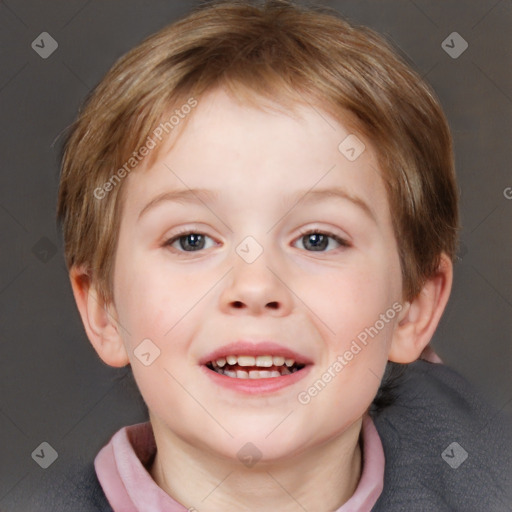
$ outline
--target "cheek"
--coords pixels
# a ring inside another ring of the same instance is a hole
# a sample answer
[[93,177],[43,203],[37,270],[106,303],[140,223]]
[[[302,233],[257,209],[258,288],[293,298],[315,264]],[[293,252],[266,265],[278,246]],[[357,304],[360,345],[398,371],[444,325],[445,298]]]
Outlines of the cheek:
[[385,266],[366,261],[355,267],[337,269],[336,271],[322,278],[323,284],[318,287],[319,292],[313,295],[309,292],[310,300],[315,303],[312,308],[323,322],[325,331],[330,333],[329,338],[334,337],[339,340],[341,345],[346,341],[348,337],[355,336],[365,328],[373,325],[386,310],[391,307],[397,296],[393,282],[395,272],[391,269],[387,270]]
[[173,324],[180,313],[178,309],[180,302],[178,298],[182,296],[184,285],[179,278],[171,280],[164,278],[156,267],[142,263],[138,265],[136,258],[126,258],[120,257],[116,263],[117,267],[114,294],[119,320],[122,327],[122,336],[131,344],[133,348],[145,338],[160,340]]
[[123,327],[121,331],[126,346],[130,349],[134,363],[138,364],[133,355],[134,351],[144,339],[149,339],[159,348],[160,354],[154,366],[167,365],[176,357],[187,359],[188,350],[204,314],[204,303],[198,300],[205,295],[211,287],[210,280],[197,277],[192,279],[189,273],[175,271],[171,273],[160,266],[142,263],[138,265],[132,261],[126,262],[117,287],[119,320]]
[[370,405],[378,392],[387,362],[387,349],[395,321],[396,311],[391,307],[383,310],[383,317],[368,315],[356,322],[352,322],[348,325],[339,325],[340,330],[330,346],[327,358],[320,371],[320,377],[316,376],[315,381],[309,383],[319,389],[316,407],[320,410],[331,411],[323,421],[324,425],[336,430],[347,414],[352,418],[360,417]]

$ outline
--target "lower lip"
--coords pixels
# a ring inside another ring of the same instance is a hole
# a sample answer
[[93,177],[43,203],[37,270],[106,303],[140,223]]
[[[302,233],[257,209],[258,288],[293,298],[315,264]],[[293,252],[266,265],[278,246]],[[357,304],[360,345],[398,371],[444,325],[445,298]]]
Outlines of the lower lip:
[[257,379],[247,379],[231,377],[219,374],[203,365],[201,367],[204,372],[211,378],[213,382],[228,389],[247,394],[266,394],[275,392],[283,388],[294,384],[306,376],[310,371],[313,365],[309,364],[300,370],[290,374],[278,377],[274,377]]

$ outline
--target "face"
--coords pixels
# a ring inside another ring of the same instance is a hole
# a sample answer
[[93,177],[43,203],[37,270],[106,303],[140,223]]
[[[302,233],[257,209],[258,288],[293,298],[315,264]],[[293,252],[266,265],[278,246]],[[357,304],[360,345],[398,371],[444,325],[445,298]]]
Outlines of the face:
[[[156,436],[178,439],[203,452],[233,459],[244,444],[251,441],[262,453],[262,461],[283,459],[337,438],[363,416],[378,390],[402,300],[400,264],[386,194],[371,143],[359,136],[366,149],[354,160],[349,140],[339,147],[351,132],[318,108],[301,107],[295,115],[243,106],[219,90],[201,98],[185,130],[170,151],[163,150],[151,166],[128,175],[114,272],[114,305],[120,331],[136,380],[149,409]],[[258,362],[267,373],[244,379]],[[222,374],[208,367],[211,360],[218,359]],[[252,360],[227,356],[273,356]],[[282,358],[296,360],[292,367],[282,363]],[[170,194],[185,191],[180,197]]]

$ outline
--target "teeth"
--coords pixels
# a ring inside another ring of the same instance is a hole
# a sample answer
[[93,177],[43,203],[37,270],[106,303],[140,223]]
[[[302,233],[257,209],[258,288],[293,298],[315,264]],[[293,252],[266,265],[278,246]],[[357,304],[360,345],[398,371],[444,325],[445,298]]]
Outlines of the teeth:
[[285,360],[285,358],[281,356],[273,356],[272,361],[273,359],[273,364],[277,366],[281,366],[284,364]]
[[[212,361],[212,368],[218,373],[232,378],[247,379],[257,379],[274,378],[294,373],[300,369],[303,365],[294,366],[295,360],[281,356],[263,355],[259,356],[235,355],[229,355]],[[262,370],[231,368],[235,365],[239,367],[253,367],[270,368]],[[275,369],[270,370],[271,366]]]
[[238,365],[243,366],[254,366],[255,364],[255,357],[251,356],[238,356]]
[[235,365],[237,362],[237,356],[236,356],[231,355],[226,357],[226,360],[229,365]]
[[281,366],[285,365],[289,368],[295,364],[295,359],[286,359],[282,356],[265,355],[256,357],[243,355],[239,356],[233,355],[229,355],[224,358],[219,358],[213,362],[215,366],[222,368],[227,364],[230,365],[268,367],[277,366]]
[[257,371],[253,370],[249,372],[249,378],[253,379],[264,378],[269,378],[271,373],[270,371]]
[[272,356],[268,356],[264,355],[266,356],[260,356],[256,357],[255,365],[257,366],[264,367],[271,367],[273,364],[273,360]]
[[243,379],[256,379],[273,378],[291,374],[298,370],[291,371],[285,366],[278,370],[260,370],[262,371],[254,370],[247,371],[243,370],[235,370],[224,369],[216,367],[215,370],[218,373],[229,377]]

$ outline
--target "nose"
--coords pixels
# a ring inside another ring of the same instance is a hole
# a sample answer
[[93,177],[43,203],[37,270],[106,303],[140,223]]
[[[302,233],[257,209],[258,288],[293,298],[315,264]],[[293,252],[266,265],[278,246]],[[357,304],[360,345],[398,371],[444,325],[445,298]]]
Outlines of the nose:
[[276,259],[272,258],[265,251],[253,262],[247,262],[235,252],[233,256],[233,268],[226,278],[226,283],[220,298],[220,306],[222,311],[227,314],[254,315],[270,314],[274,316],[283,316],[289,314],[293,307],[293,294],[287,284],[285,273],[277,264]]

